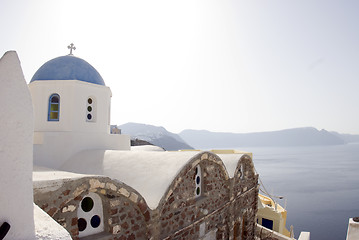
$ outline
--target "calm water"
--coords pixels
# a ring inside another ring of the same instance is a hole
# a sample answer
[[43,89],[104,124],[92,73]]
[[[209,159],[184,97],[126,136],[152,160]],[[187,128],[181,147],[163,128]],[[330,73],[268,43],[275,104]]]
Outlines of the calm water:
[[[285,196],[287,199],[287,208],[288,212],[287,223],[287,229],[293,224],[296,239],[302,231],[310,231],[312,240],[345,240],[349,217],[359,216],[359,144],[349,144],[340,146],[306,147],[280,148],[245,148],[245,150],[253,152],[254,164],[267,190],[272,194]],[[284,201],[280,199],[279,203],[284,207]]]

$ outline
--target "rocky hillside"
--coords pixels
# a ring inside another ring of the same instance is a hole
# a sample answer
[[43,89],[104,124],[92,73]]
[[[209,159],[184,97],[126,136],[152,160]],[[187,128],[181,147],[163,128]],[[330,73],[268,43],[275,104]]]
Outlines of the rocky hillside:
[[163,148],[169,151],[174,151],[184,149],[194,149],[189,145],[178,135],[167,131],[164,127],[160,127],[151,125],[136,123],[127,123],[122,125],[116,126],[121,130],[122,134],[126,134],[130,135],[132,140],[136,139],[146,141],[152,144]]

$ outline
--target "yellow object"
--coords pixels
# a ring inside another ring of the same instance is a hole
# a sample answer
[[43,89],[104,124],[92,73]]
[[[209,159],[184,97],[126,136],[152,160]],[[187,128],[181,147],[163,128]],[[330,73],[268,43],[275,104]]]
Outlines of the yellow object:
[[286,225],[287,211],[280,205],[276,203],[270,198],[266,196],[259,194],[258,202],[257,223],[265,227],[275,231],[288,237],[290,237],[290,232],[286,229]]
[[212,149],[214,150],[209,150],[212,152],[216,154],[245,154],[249,155],[253,160],[253,154],[251,152],[247,152],[233,149]]

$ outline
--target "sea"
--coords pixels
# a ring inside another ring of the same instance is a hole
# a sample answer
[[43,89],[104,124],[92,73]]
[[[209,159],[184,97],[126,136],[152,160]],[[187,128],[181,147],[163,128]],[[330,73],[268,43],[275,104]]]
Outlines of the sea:
[[359,217],[359,143],[351,143],[346,145],[324,146],[296,147],[275,147],[236,148],[243,150],[252,152],[254,164],[266,191],[273,196],[283,196],[283,199],[276,201],[281,205],[287,209],[287,229],[289,230],[292,224],[294,228],[295,238],[298,238],[301,231],[309,231],[312,240],[345,240],[348,226],[349,218],[354,217]]

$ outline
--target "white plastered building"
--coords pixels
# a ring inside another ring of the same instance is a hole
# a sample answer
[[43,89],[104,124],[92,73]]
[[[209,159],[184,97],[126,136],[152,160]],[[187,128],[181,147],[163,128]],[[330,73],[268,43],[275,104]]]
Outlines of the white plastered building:
[[54,168],[58,168],[75,154],[88,149],[111,150],[130,150],[130,137],[126,135],[116,134],[110,134],[110,107],[112,94],[110,88],[106,86],[102,78],[95,68],[83,59],[70,55],[55,58],[42,65],[34,75],[29,85],[34,108],[34,164]]
[[[169,239],[175,237],[185,239],[226,239],[233,235],[235,239],[241,235],[241,239],[254,239],[258,197],[258,178],[250,155],[234,151],[198,152],[165,152],[153,146],[139,147],[134,151],[130,151],[130,136],[110,133],[110,112],[111,90],[105,84],[101,76],[89,63],[72,55],[63,56],[48,61],[36,72],[27,89],[17,54],[9,51],[0,61],[1,101],[7,103],[0,111],[0,133],[7,137],[0,139],[0,161],[2,165],[0,183],[1,189],[6,192],[0,200],[0,239],[4,235],[9,239],[80,239]],[[32,167],[32,154],[36,166]],[[2,229],[6,224],[9,229]]]

